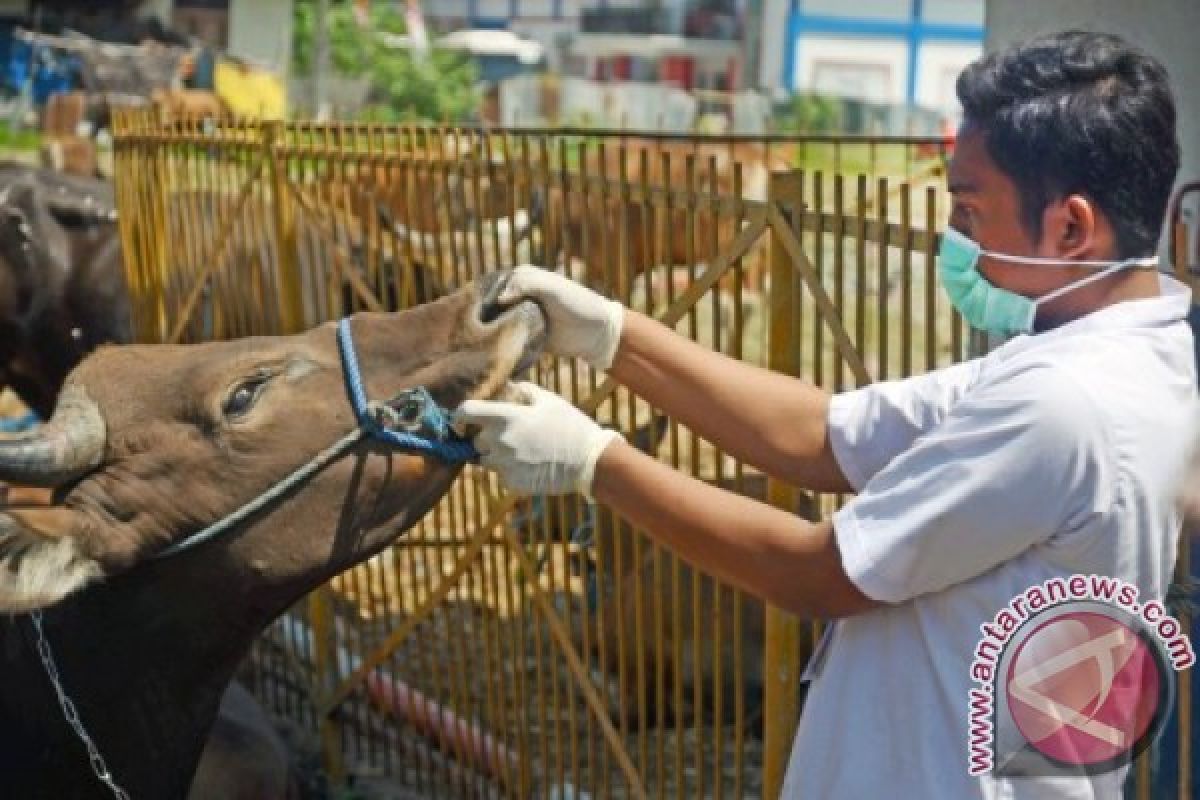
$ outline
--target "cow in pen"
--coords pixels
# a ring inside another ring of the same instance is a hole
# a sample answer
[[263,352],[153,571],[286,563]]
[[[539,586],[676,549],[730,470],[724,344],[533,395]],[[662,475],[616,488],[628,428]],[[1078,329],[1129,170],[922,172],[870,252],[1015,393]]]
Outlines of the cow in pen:
[[[305,593],[388,546],[441,498],[461,466],[427,453],[393,449],[369,437],[349,439],[360,422],[344,388],[344,371],[332,324],[302,334],[180,346],[103,347],[70,374],[52,419],[37,433],[0,443],[0,479],[54,486],[54,505],[0,512],[0,610],[0,632],[7,688],[0,690],[0,716],[6,723],[0,762],[8,794],[15,797],[89,798],[110,796],[89,762],[88,750],[63,714],[38,643],[49,644],[57,678],[116,782],[134,797],[184,797],[229,679],[259,633]],[[536,359],[544,333],[543,316],[532,302],[502,309],[492,300],[505,279],[501,273],[410,312],[355,315],[349,324],[367,398],[382,399],[422,386],[434,406],[451,409],[467,398],[503,397],[511,377]],[[177,551],[173,549],[222,520],[234,520],[220,535]],[[266,494],[306,464],[314,469],[280,495]]]

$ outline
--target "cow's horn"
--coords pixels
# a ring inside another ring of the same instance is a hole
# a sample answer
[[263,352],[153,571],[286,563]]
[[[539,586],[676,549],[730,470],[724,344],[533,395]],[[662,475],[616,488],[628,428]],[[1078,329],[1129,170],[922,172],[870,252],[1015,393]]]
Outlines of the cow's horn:
[[31,486],[52,487],[60,485],[97,467],[103,459],[106,439],[105,424],[97,406],[82,387],[68,386],[63,390],[52,418],[37,431],[27,436],[0,441],[0,480]]

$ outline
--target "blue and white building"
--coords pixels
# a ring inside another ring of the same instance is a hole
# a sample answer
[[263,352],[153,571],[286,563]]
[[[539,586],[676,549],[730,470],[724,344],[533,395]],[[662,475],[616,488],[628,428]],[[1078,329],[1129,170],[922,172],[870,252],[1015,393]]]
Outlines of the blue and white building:
[[550,67],[569,75],[603,81],[665,82],[686,89],[699,88],[729,90],[741,87],[745,79],[743,39],[747,0],[429,0],[422,5],[425,16],[433,30],[448,31],[464,28],[501,28],[544,45]]
[[929,108],[953,117],[958,113],[953,84],[960,70],[983,52],[985,25],[985,0],[764,0],[763,39],[759,78],[763,87],[790,91],[812,91],[883,104]]

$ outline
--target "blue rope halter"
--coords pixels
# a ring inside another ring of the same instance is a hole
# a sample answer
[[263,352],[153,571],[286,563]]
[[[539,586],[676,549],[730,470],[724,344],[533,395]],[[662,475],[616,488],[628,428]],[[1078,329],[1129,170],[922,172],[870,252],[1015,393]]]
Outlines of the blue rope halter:
[[349,318],[343,318],[338,322],[337,339],[346,388],[359,426],[290,474],[233,512],[198,532],[158,552],[152,558],[163,558],[200,545],[223,534],[304,483],[365,438],[369,437],[395,448],[429,454],[451,463],[463,463],[479,455],[473,444],[455,433],[450,426],[450,412],[438,405],[424,386],[403,390],[386,403],[367,401],[353,342]]
[[[372,438],[398,448],[430,453],[451,463],[461,463],[475,458],[478,454],[474,446],[469,440],[459,437],[450,427],[450,413],[438,405],[423,386],[404,391],[385,404],[368,403],[354,348],[349,317],[338,322],[337,337],[346,387],[359,424]],[[423,430],[431,435],[423,435]]]

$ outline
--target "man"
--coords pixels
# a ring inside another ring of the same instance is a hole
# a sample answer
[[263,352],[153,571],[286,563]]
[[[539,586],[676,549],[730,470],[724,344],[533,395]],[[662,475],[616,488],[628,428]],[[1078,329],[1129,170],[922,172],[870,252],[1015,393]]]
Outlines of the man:
[[1050,36],[983,58],[965,69],[956,87],[965,115],[948,176],[953,205],[939,260],[943,282],[952,302],[975,328],[1014,336],[983,358],[912,379],[879,384],[833,397],[810,385],[714,354],[556,274],[534,268],[517,269],[504,299],[534,298],[548,314],[551,351],[584,358],[733,455],[799,487],[858,494],[830,519],[815,524],[684,476],[634,449],[551,393],[526,385],[527,404],[469,402],[459,412],[460,421],[476,427],[482,462],[518,493],[587,491],[699,567],[802,617],[839,620],[807,672],[811,685],[794,746],[783,795],[810,798],[1118,797],[1126,769],[1095,775],[1012,778],[968,775],[970,662],[983,624],[1025,589],[1048,579],[1076,574],[1112,576],[1136,585],[1145,599],[1165,596],[1179,535],[1172,488],[1184,461],[1196,393],[1186,288],[1153,268],[1164,212],[1179,160],[1173,101],[1163,67],[1114,36],[1074,32]]

